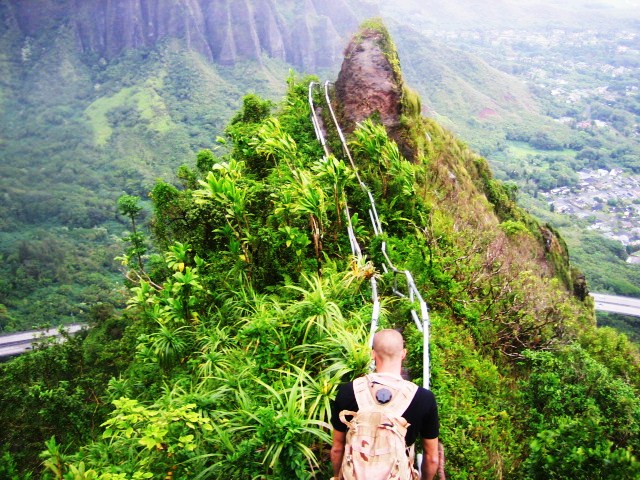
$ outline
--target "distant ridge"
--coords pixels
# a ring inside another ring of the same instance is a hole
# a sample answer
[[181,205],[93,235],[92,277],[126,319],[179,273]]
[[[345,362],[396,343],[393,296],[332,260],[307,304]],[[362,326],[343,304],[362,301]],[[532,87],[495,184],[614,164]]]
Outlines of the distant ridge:
[[24,36],[36,37],[51,26],[63,24],[72,30],[76,38],[78,47],[83,53],[111,59],[130,49],[148,48],[167,38],[183,39],[189,47],[216,63],[230,65],[242,60],[260,60],[263,54],[309,70],[330,67],[340,58],[342,51],[342,36],[355,29],[359,21],[346,0],[308,0],[294,7],[294,14],[279,7],[275,0],[179,0],[172,2],[147,2],[139,0],[92,2],[75,2],[68,0],[57,2],[41,2],[36,9],[31,2],[9,0],[2,14],[7,24],[17,25]]

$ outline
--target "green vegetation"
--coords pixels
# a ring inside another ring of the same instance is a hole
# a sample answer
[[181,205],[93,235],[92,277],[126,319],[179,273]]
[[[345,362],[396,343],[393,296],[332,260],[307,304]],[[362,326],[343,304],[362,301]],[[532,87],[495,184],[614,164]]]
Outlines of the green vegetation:
[[[329,403],[340,383],[368,371],[368,326],[372,309],[367,278],[372,272],[353,262],[341,212],[348,203],[357,237],[380,273],[379,243],[362,220],[367,204],[353,172],[340,158],[323,159],[320,145],[314,141],[306,98],[308,79],[289,79],[285,100],[277,105],[250,94],[227,128],[228,152],[200,151],[193,166],[180,167],[176,185],[161,180],[152,188],[154,256],[128,255],[127,313],[121,318],[107,307],[92,310],[96,327],[83,337],[21,357],[0,367],[0,429],[3,447],[1,472],[10,478],[40,477],[45,479],[224,478],[312,479],[329,477]],[[597,329],[589,307],[576,299],[559,278],[572,277],[561,241],[515,205],[510,187],[492,178],[486,163],[433,121],[423,121],[420,134],[431,139],[415,164],[404,160],[381,126],[366,121],[350,140],[356,161],[377,202],[391,259],[402,268],[411,268],[432,312],[432,385],[439,402],[448,474],[453,478],[587,478],[596,471],[600,478],[631,478],[639,473],[640,434],[640,368],[638,350],[615,331]],[[403,328],[411,351],[407,366],[414,377],[421,377],[422,337],[407,314],[408,303],[392,295],[393,278],[388,274],[379,274],[382,326]],[[134,194],[120,198],[119,209],[137,227],[141,209]]]
[[90,313],[92,329],[69,338],[64,344],[51,346],[44,342],[33,353],[25,354],[6,363],[0,364],[2,390],[0,394],[0,422],[2,429],[0,436],[0,477],[13,479],[31,478],[29,472],[37,472],[41,470],[39,455],[44,441],[54,437],[68,448],[78,448],[87,442],[98,438],[102,432],[101,425],[110,410],[107,400],[107,387],[126,367],[132,358],[135,345],[136,326],[130,326],[123,337],[124,330],[131,322],[125,318],[115,318],[113,307],[103,304],[94,306]]
[[[116,215],[115,203],[124,193],[140,198],[140,225],[148,221],[151,208],[148,195],[158,177],[173,183],[176,166],[199,150],[212,145],[238,106],[245,87],[264,94],[283,91],[282,85],[273,83],[272,78],[285,76],[288,67],[266,59],[262,65],[239,64],[234,67],[215,67],[171,40],[153,50],[132,51],[113,61],[75,57],[75,39],[50,31],[31,41],[33,54],[25,60],[10,43],[13,39],[9,33],[0,38],[0,49],[12,67],[4,78],[0,123],[2,127],[3,162],[0,166],[0,188],[3,194],[0,210],[0,303],[4,307],[0,331],[28,329],[41,324],[57,325],[87,319],[92,305],[103,302],[123,307],[119,283],[121,266],[113,260],[123,249],[123,236],[130,227],[129,217]],[[57,57],[63,52],[67,58],[61,63]],[[56,48],[41,47],[39,42]]]
[[[76,40],[66,28],[44,30],[33,37],[22,38],[15,28],[7,28],[0,37],[2,83],[0,90],[3,161],[0,167],[0,259],[0,305],[4,305],[0,328],[7,332],[46,323],[55,325],[86,318],[93,303],[104,302],[122,306],[118,284],[121,266],[112,259],[122,251],[122,237],[128,225],[125,217],[115,216],[114,202],[124,193],[141,197],[141,223],[147,222],[153,209],[148,197],[158,177],[168,184],[176,183],[176,167],[205,147],[210,149],[248,90],[269,99],[279,95],[288,66],[266,58],[259,63],[242,62],[232,67],[216,66],[186,49],[176,39],[166,39],[155,48],[130,51],[110,61],[87,54],[76,54]],[[586,274],[591,290],[632,294],[639,275],[638,268],[616,259],[604,260],[595,246],[606,241],[584,231],[582,220],[553,216],[539,194],[557,186],[575,187],[577,169],[618,166],[636,173],[639,146],[632,130],[638,110],[637,96],[625,93],[628,85],[635,80],[634,40],[622,40],[621,50],[613,50],[608,32],[586,40],[599,42],[593,49],[576,42],[536,43],[535,35],[549,36],[547,31],[533,32],[533,37],[502,38],[503,45],[498,49],[488,36],[459,35],[455,41],[428,38],[412,29],[399,28],[393,40],[379,18],[364,24],[382,34],[386,52],[400,76],[396,42],[405,61],[404,75],[425,101],[404,86],[401,106],[404,137],[399,139],[402,154],[413,162],[429,150],[428,140],[421,133],[421,111],[456,132],[489,161],[496,179],[517,184],[518,202],[561,231],[571,247],[574,263]],[[540,67],[554,80],[591,93],[606,83],[606,98],[589,96],[574,104],[566,104],[567,95],[551,95],[552,82],[528,89],[505,72],[539,84],[534,67]],[[588,71],[569,68],[553,60],[559,57],[584,62]],[[292,19],[304,9],[287,1],[281,12]],[[592,124],[583,131],[574,126],[589,115]],[[535,58],[540,65],[520,62],[520,57]],[[567,124],[549,121],[565,117],[574,119]],[[397,15],[404,8],[396,4],[393,9]],[[410,17],[425,13],[417,7]],[[603,121],[611,128],[595,127]],[[465,53],[449,48],[462,46]],[[217,145],[219,154],[227,147]],[[588,34],[566,32],[570,36]]]
[[[383,326],[403,328],[411,351],[406,365],[415,379],[421,376],[422,338],[408,317],[409,303],[392,295],[393,277],[382,273],[379,245],[384,240],[395,264],[412,270],[431,311],[432,386],[439,402],[448,475],[460,479],[635,478],[640,474],[640,353],[626,337],[609,328],[597,329],[589,301],[579,295],[580,273],[570,266],[566,247],[553,228],[540,224],[516,204],[516,195],[566,173],[568,167],[553,167],[558,158],[598,165],[594,138],[569,146],[565,130],[546,132],[533,120],[507,139],[491,121],[480,152],[511,149],[537,167],[523,184],[499,167],[494,177],[488,163],[432,120],[422,119],[420,98],[403,89],[401,138],[413,149],[411,163],[375,120],[364,122],[349,140],[362,176],[373,191],[386,234],[376,238],[367,226],[367,202],[350,167],[339,157],[323,159],[309,120],[306,79],[289,78],[285,100],[277,105],[258,94],[272,90],[271,78],[282,76],[283,66],[264,61],[266,71],[251,64],[215,68],[169,41],[154,51],[131,52],[112,62],[58,56],[50,34],[23,42],[22,57],[2,62],[2,145],[8,161],[0,165],[0,185],[4,194],[0,208],[0,330],[12,330],[38,323],[86,319],[93,329],[57,346],[45,346],[0,366],[0,477],[14,479],[254,478],[287,479],[328,478],[328,410],[338,385],[368,369],[367,329],[372,310],[367,276],[379,275]],[[595,276],[593,281],[633,295],[638,281],[623,273],[625,249],[594,234],[586,242],[567,234],[573,257],[592,271],[613,271],[618,280]],[[460,59],[460,77],[435,62],[416,48],[408,63],[428,81],[449,83],[439,101],[459,106],[471,123],[485,95],[469,93],[469,63]],[[369,256],[365,267],[352,260],[342,212],[348,204],[357,238]],[[486,91],[509,92],[527,108],[529,98],[511,90],[505,78],[482,79]],[[247,81],[255,93],[235,102]],[[619,157],[630,166],[634,151],[623,151]],[[623,124],[606,109],[593,113]],[[120,285],[118,268],[126,269],[125,285]],[[75,41],[61,33],[55,44]],[[5,31],[1,42],[19,42]],[[229,119],[225,138],[215,138]]]
[[640,343],[640,318],[605,312],[598,312],[597,317],[598,325],[612,327],[626,335],[630,340],[636,343]]
[[640,289],[636,286],[640,284],[640,269],[635,265],[627,263],[628,253],[623,245],[619,242],[605,237],[593,231],[588,230],[590,218],[582,220],[575,220],[566,215],[561,215],[549,211],[547,206],[538,201],[527,198],[523,196],[522,200],[527,209],[540,218],[556,226],[562,232],[571,253],[572,263],[579,266],[587,277],[590,291],[636,297],[640,295]]

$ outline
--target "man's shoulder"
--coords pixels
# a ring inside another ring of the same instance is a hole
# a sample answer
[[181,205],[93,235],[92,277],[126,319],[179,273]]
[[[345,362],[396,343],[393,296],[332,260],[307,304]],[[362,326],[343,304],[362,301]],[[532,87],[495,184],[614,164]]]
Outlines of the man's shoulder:
[[338,392],[345,391],[353,390],[353,381],[349,382],[343,383],[338,386]]
[[435,396],[431,390],[419,386],[417,391],[416,394],[416,398],[419,398],[423,400],[431,401],[435,401]]
[[408,409],[414,411],[421,411],[425,412],[430,411],[436,406],[436,401],[435,396],[431,390],[426,389],[422,387],[418,387],[414,397]]
[[354,393],[353,382],[346,382],[348,383],[343,383],[339,385],[338,390],[336,397],[336,401],[340,401],[341,399],[354,398]]
[[[417,386],[412,403],[418,403],[422,404],[426,402],[430,403],[435,401],[435,397],[432,391],[416,385],[405,379],[405,384],[411,384]],[[351,398],[355,398],[354,381],[343,383],[338,386],[338,390],[336,398],[343,398],[347,397]],[[356,381],[362,378],[367,378],[367,376],[357,378]]]
[[435,396],[432,391],[421,386],[418,386],[418,391],[417,389],[416,395],[419,395],[423,397],[435,398]]

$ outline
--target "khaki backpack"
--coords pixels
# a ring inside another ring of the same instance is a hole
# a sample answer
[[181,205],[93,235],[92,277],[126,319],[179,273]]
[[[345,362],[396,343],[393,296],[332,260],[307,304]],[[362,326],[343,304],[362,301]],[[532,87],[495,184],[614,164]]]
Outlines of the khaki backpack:
[[[410,382],[383,375],[372,374],[356,379],[353,383],[354,392],[359,408],[358,413],[345,410],[339,413],[340,420],[348,426],[343,460],[339,480],[387,480],[391,479],[404,480],[419,480],[420,476],[414,465],[414,455],[413,446],[407,448],[405,437],[409,424],[402,416],[414,397],[418,387]],[[385,388],[392,391],[392,396],[388,403],[381,404],[376,398],[376,393]],[[353,417],[350,421],[346,420],[347,415]]]

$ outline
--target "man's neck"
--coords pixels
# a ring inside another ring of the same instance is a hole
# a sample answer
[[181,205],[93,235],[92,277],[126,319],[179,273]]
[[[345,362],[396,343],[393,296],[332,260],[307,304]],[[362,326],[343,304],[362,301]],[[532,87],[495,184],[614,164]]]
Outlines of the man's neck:
[[385,375],[397,377],[401,377],[401,368],[392,367],[378,366],[377,365],[375,372],[375,373]]

